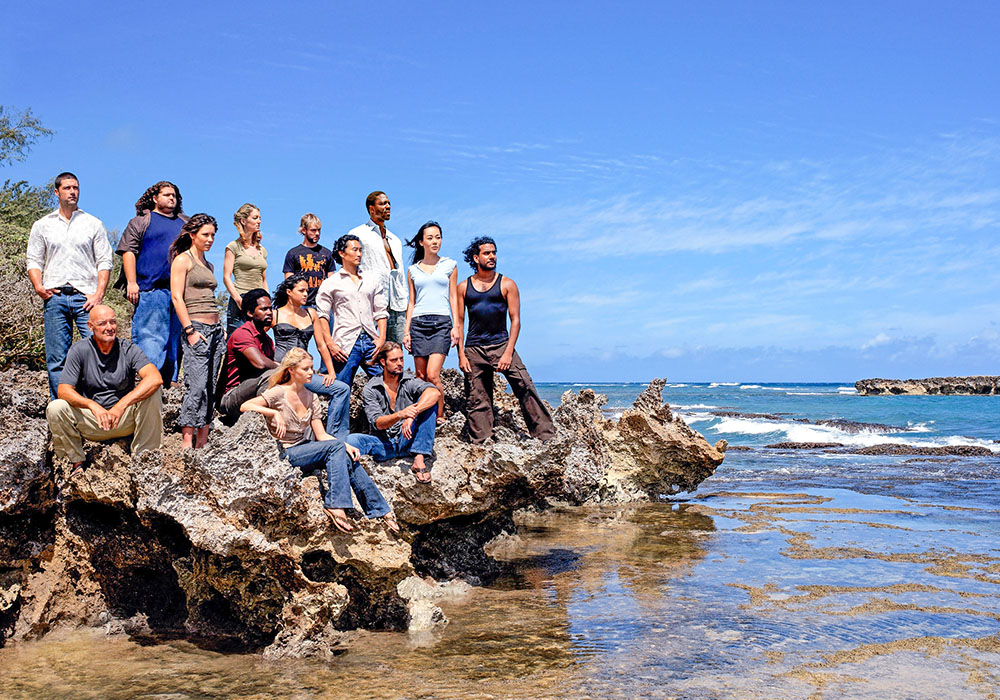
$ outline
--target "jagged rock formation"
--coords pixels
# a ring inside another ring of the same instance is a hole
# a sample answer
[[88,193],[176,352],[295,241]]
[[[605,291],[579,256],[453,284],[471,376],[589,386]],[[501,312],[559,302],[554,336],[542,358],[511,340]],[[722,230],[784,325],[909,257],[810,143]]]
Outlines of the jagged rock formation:
[[967,377],[943,377],[920,379],[897,380],[876,378],[860,380],[854,384],[859,395],[882,395],[889,394],[898,395],[902,394],[913,395],[991,395],[1000,394],[1000,376],[969,376]]
[[[446,622],[433,600],[462,591],[421,577],[483,581],[499,573],[499,565],[483,549],[492,538],[514,532],[513,511],[554,501],[573,504],[649,500],[674,491],[693,489],[723,461],[725,442],[713,446],[672,415],[660,397],[664,382],[656,379],[618,421],[607,419],[600,410],[606,399],[590,390],[565,393],[555,415],[558,437],[544,444],[528,436],[514,399],[498,385],[496,439],[480,447],[464,442],[458,372],[445,373],[450,420],[436,440],[432,485],[417,484],[405,460],[365,465],[394,508],[405,532],[393,536],[382,523],[357,516],[354,533],[341,534],[331,526],[321,506],[322,479],[302,473],[281,459],[258,414],[244,415],[234,427],[214,429],[208,449],[181,453],[177,434],[169,434],[162,449],[131,458],[124,441],[90,446],[91,463],[87,471],[67,477],[48,450],[44,409],[47,397],[44,373],[11,370],[0,374],[0,642],[36,638],[61,625],[95,625],[141,637],[184,636],[200,644],[239,650],[261,650],[266,657],[299,656],[327,657],[337,652],[350,629],[422,630]],[[168,390],[164,410],[168,430],[174,423],[180,390]]]

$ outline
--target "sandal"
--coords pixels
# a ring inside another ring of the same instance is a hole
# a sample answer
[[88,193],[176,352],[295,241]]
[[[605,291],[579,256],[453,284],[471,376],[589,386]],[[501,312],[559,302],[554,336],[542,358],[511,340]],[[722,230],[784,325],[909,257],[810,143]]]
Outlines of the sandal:
[[324,508],[324,511],[333,523],[336,528],[342,532],[347,533],[351,532],[353,528],[346,516],[341,510],[341,514],[336,514],[333,510]]
[[[419,483],[426,484],[432,482],[431,472],[431,468],[426,466],[420,467],[411,467],[411,471],[415,474],[416,481]],[[421,478],[421,475],[426,475],[426,478]]]
[[389,530],[395,533],[400,533],[400,527],[393,513],[390,512],[381,517],[383,521]]

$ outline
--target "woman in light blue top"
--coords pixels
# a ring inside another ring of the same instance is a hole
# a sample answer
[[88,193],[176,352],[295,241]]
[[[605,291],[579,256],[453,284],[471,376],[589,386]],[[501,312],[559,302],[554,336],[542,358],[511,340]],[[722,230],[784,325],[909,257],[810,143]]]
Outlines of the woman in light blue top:
[[450,348],[458,343],[460,330],[453,321],[457,318],[457,263],[453,259],[439,256],[442,240],[441,226],[436,222],[429,221],[420,227],[415,237],[407,243],[414,248],[412,263],[408,270],[409,298],[406,315],[403,345],[413,354],[417,377],[434,384],[441,392],[438,414],[438,423],[444,423],[444,389],[439,375]]

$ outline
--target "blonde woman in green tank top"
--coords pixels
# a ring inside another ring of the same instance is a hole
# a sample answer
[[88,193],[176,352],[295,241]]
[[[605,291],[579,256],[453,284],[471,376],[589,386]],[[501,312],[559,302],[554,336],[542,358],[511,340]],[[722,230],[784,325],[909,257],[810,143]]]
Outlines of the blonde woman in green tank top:
[[234,224],[238,232],[238,238],[226,246],[224,261],[223,281],[230,295],[230,301],[227,313],[227,337],[246,320],[242,315],[241,309],[242,295],[253,289],[268,289],[266,278],[267,262],[267,251],[261,244],[261,218],[259,208],[247,202],[239,208],[234,215]]

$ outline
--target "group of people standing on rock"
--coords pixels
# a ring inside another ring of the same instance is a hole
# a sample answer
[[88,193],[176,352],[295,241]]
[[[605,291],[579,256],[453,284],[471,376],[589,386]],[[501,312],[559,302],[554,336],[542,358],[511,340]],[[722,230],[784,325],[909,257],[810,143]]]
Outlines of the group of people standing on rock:
[[[58,208],[32,225],[26,255],[28,275],[44,306],[45,354],[51,400],[47,412],[56,457],[72,464],[72,471],[84,469],[83,439],[104,440],[132,435],[132,453],[160,447],[163,429],[160,388],[182,377],[186,389],[178,418],[184,449],[205,447],[217,410],[223,423],[233,425],[242,412],[262,413],[283,457],[306,472],[324,468],[328,479],[324,505],[335,526],[346,533],[353,528],[345,511],[352,507],[352,490],[368,518],[382,517],[392,531],[399,528],[384,498],[358,461],[362,453],[381,461],[411,455],[416,482],[428,483],[436,426],[446,420],[441,370],[450,349],[457,346],[460,369],[464,372],[469,438],[477,444],[491,438],[493,427],[493,384],[496,370],[506,375],[532,435],[544,441],[555,436],[553,420],[514,348],[521,328],[518,285],[496,271],[497,247],[492,237],[476,237],[463,252],[474,273],[459,284],[456,261],[441,255],[443,228],[433,220],[422,225],[407,245],[414,250],[408,270],[404,267],[402,241],[386,228],[392,208],[385,192],[371,192],[364,202],[370,219],[337,239],[332,250],[320,245],[321,220],[311,212],[300,219],[301,244],[286,252],[282,282],[269,293],[259,207],[246,203],[233,214],[237,237],[226,245],[222,279],[230,298],[224,326],[217,300],[218,278],[205,254],[214,246],[218,223],[210,214],[184,215],[179,187],[163,180],[145,190],[117,246],[123,269],[117,284],[134,307],[131,340],[118,339],[115,312],[103,303],[113,265],[111,245],[101,220],[79,209],[80,180],[67,171],[54,179]],[[369,377],[361,394],[370,434],[349,433],[350,387],[359,368]],[[413,356],[416,374],[404,370],[404,347]],[[322,360],[317,373],[309,349],[312,342]],[[325,423],[318,395],[330,397]],[[74,323],[82,339],[71,346]]]

